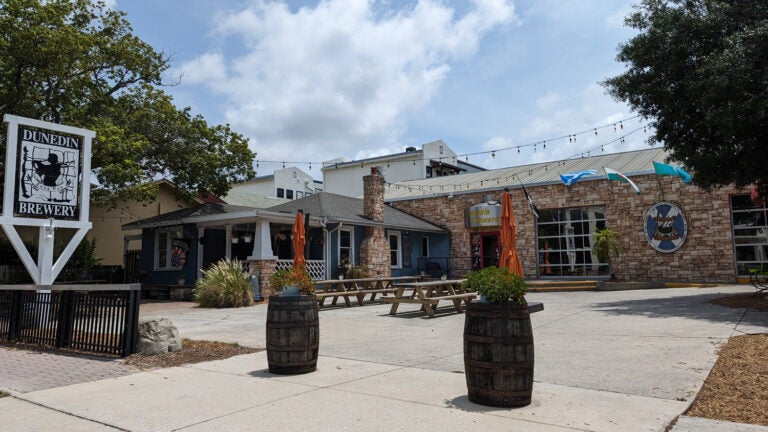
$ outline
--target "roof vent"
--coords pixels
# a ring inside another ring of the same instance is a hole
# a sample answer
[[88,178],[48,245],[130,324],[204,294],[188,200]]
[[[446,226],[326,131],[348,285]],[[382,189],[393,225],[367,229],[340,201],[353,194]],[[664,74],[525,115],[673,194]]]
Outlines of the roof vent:
[[408,152],[416,152],[416,147],[409,146],[411,147],[406,147],[405,151]]

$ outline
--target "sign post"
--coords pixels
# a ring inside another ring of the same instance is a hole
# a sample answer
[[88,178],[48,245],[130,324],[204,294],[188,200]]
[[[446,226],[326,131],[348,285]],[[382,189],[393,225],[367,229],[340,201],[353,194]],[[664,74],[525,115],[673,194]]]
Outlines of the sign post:
[[[6,114],[3,119],[7,126],[4,192],[0,225],[35,283],[39,285],[51,285],[92,225],[89,218],[91,148],[95,132],[88,130]],[[17,226],[30,226],[39,228],[37,261],[31,257],[17,231]],[[77,230],[60,256],[54,261],[54,237],[56,228],[69,228]]]

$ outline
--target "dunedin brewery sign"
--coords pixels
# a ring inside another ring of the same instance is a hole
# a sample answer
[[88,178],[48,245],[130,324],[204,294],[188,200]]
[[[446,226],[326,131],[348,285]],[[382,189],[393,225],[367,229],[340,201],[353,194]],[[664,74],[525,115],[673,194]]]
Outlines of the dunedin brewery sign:
[[645,214],[644,229],[647,241],[654,249],[660,252],[669,253],[673,252],[679,249],[683,244],[687,235],[688,227],[685,217],[681,209],[677,205],[666,202],[660,202],[653,205]]
[[80,163],[83,146],[82,137],[67,135],[56,132],[21,127],[18,134],[19,148],[17,155],[17,184],[14,214],[59,219],[77,219],[79,215],[78,196],[78,188],[80,176]]

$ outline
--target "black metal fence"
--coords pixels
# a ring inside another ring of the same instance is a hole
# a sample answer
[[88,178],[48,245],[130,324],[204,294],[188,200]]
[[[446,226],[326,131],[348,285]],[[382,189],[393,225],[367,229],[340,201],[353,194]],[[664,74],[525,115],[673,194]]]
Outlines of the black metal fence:
[[138,324],[140,284],[123,284],[119,285],[58,285],[46,286],[24,285],[0,285],[0,340],[47,346],[79,351],[124,357],[136,351]]

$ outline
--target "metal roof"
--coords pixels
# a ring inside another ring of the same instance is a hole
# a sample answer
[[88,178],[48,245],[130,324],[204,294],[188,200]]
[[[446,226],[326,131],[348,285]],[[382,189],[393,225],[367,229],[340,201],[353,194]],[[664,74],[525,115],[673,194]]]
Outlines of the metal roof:
[[255,194],[250,192],[236,190],[232,189],[223,199],[229,204],[265,209],[276,205],[291,201],[291,200],[283,198],[269,197],[262,195]]
[[382,226],[390,228],[430,232],[446,232],[446,230],[402,211],[385,205],[383,222],[376,222],[363,215],[363,199],[344,196],[326,192],[321,192],[314,195],[269,208],[268,210],[274,212],[284,212],[294,214],[300,209],[312,217],[321,217],[329,223],[336,223],[340,222],[360,226]]
[[598,175],[586,177],[582,180],[605,178],[603,167],[609,167],[628,176],[648,174],[654,172],[653,161],[664,162],[669,154],[662,147],[649,149],[600,155],[557,161],[532,164],[464,174],[405,181],[386,185],[385,201],[393,201],[440,195],[496,190],[506,187],[517,187],[522,181],[527,187],[561,182],[559,174],[592,169],[598,170]]

